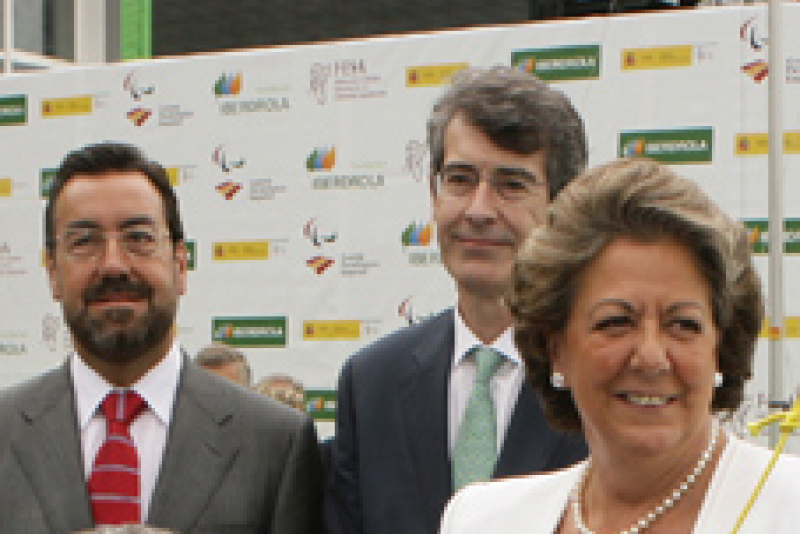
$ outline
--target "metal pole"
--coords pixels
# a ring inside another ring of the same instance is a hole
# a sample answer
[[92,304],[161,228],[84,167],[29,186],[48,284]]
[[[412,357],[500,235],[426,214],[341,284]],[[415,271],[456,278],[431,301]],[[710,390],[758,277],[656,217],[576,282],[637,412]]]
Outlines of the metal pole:
[[4,64],[3,74],[8,74],[12,72],[12,68],[14,40],[14,26],[13,22],[14,18],[14,0],[4,0],[3,9],[4,31],[4,46],[3,50]]
[[[768,312],[770,323],[769,350],[769,399],[771,408],[777,406],[786,401],[784,394],[783,372],[784,322],[783,275],[783,238],[784,222],[782,198],[783,192],[783,162],[784,140],[782,114],[782,100],[785,77],[785,67],[782,50],[781,23],[782,0],[769,0],[768,6],[769,34],[768,58],[769,72],[768,86],[769,154],[768,158],[769,174],[768,194],[769,198],[769,265]],[[771,427],[769,438],[770,446],[774,448],[778,439],[778,427]]]

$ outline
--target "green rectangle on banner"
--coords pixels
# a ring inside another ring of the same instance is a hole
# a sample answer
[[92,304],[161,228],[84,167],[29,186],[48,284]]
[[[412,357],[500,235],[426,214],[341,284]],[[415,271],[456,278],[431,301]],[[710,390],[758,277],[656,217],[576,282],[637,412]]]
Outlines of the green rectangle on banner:
[[534,49],[517,50],[512,53],[512,65],[517,68],[535,76],[544,81],[561,81],[599,78],[601,58],[600,51],[600,45],[575,45]]
[[48,199],[52,185],[57,173],[57,169],[41,169],[40,174],[40,194],[42,199]]
[[305,402],[306,410],[315,421],[335,421],[337,402],[337,394],[336,390],[320,389],[311,389],[305,391]]
[[121,60],[143,59],[150,58],[152,54],[152,0],[120,0],[120,56]]
[[707,163],[712,162],[713,152],[713,127],[698,127],[675,130],[654,130],[624,131],[620,133],[619,157],[630,157],[643,156],[663,163],[670,164]]
[[193,272],[196,268],[196,257],[197,259],[196,250],[196,241],[192,240],[186,240],[185,242],[187,253],[187,269]]
[[27,123],[27,99],[26,95],[9,95],[5,96],[0,96],[0,126],[15,125],[23,125]]
[[[758,219],[747,219],[742,221],[748,231],[748,239],[751,245],[751,252],[756,255],[763,255],[769,253],[769,221],[763,217]],[[783,237],[785,254],[800,254],[800,219],[793,218],[784,220],[784,233]]]
[[212,341],[235,347],[268,347],[273,348],[286,346],[286,331],[287,321],[286,317],[221,317],[213,318],[212,335]]

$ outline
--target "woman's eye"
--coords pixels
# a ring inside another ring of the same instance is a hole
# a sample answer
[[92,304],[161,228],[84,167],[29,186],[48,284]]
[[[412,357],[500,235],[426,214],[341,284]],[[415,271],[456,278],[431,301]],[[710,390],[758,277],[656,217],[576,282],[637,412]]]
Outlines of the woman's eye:
[[632,324],[632,319],[628,316],[614,316],[610,317],[604,318],[595,323],[594,328],[596,330],[606,330],[612,328],[616,328],[626,326]]
[[682,331],[688,331],[696,333],[702,332],[702,324],[698,321],[694,319],[689,319],[684,318],[680,319],[675,319],[671,322],[674,326]]

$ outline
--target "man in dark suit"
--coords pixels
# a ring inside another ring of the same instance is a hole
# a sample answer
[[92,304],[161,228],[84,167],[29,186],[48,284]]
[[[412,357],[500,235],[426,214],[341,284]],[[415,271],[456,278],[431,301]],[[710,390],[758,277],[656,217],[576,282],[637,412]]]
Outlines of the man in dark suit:
[[176,198],[163,168],[129,145],[105,143],[70,152],[59,168],[45,212],[47,267],[52,294],[60,302],[76,349],[63,365],[0,394],[0,533],[62,534],[105,524],[142,523],[186,533],[230,533],[317,534],[321,501],[321,463],[313,424],[307,416],[201,369],[182,352],[173,332],[179,298],[185,292],[187,272],[184,236]]
[[355,354],[345,365],[340,375],[336,433],[331,456],[331,473],[326,489],[324,520],[328,534],[435,534],[446,501],[461,485],[477,480],[560,468],[586,457],[584,442],[551,429],[545,421],[536,395],[524,379],[524,365],[515,344],[512,318],[502,299],[511,279],[515,256],[528,233],[543,221],[551,198],[584,168],[587,155],[582,121],[565,96],[530,76],[498,66],[490,70],[471,69],[455,75],[452,86],[435,105],[428,126],[433,211],[443,263],[457,284],[456,307],[384,338]]

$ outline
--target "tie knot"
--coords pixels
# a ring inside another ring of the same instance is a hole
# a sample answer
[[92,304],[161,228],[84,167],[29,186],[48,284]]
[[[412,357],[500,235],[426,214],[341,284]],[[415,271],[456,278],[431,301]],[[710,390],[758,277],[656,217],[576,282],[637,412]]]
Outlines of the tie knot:
[[141,413],[146,404],[139,394],[131,390],[113,390],[107,395],[102,404],[102,410],[108,422],[112,422],[121,423],[127,426]]
[[480,347],[475,350],[476,366],[476,382],[484,383],[488,383],[505,359],[502,353],[491,348],[485,347]]

